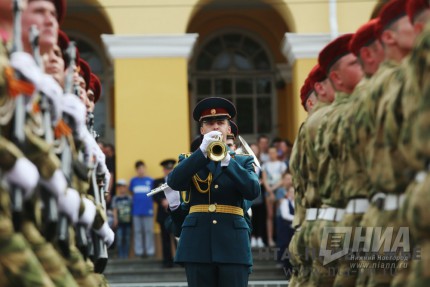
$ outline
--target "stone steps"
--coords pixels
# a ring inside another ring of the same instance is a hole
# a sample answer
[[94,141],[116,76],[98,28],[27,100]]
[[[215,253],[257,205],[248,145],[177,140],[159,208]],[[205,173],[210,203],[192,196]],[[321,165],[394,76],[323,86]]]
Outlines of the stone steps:
[[[143,283],[170,282],[186,282],[185,269],[179,265],[172,268],[163,268],[161,261],[153,258],[132,258],[127,260],[115,259],[110,259],[104,273],[109,283],[115,284],[128,283],[132,284]],[[286,279],[283,269],[279,267],[276,261],[271,250],[265,250],[253,249],[254,262],[253,271],[250,276],[249,280],[252,281],[281,281]]]

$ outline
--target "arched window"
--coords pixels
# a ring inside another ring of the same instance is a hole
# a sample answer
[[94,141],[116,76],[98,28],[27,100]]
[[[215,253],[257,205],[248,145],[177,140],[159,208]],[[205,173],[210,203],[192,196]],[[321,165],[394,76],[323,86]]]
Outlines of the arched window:
[[275,98],[273,64],[266,50],[262,45],[252,38],[241,33],[226,33],[210,40],[200,48],[195,59],[192,74],[194,104],[207,97],[220,96],[228,99],[236,105],[238,113],[236,119],[241,134],[254,139],[259,134],[271,135],[276,116],[274,112],[276,105]]

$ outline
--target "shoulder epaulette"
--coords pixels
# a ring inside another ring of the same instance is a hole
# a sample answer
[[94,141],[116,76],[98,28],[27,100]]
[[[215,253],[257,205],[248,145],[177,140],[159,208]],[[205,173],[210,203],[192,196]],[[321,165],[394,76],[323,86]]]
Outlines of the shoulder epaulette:
[[181,153],[180,155],[185,157],[185,158],[189,157],[192,153]]

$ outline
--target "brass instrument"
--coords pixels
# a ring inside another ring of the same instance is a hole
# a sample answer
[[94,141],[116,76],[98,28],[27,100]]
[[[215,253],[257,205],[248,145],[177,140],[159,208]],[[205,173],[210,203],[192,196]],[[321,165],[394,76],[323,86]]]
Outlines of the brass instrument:
[[213,161],[218,162],[224,159],[227,155],[227,149],[226,145],[222,140],[222,136],[218,136],[217,138],[216,136],[217,141],[210,143],[207,148],[207,157]]
[[262,168],[261,167],[258,159],[252,150],[244,139],[239,135],[238,137],[240,142],[241,142],[241,148],[239,148],[236,152],[236,154],[243,154],[252,156],[254,159],[254,163],[258,168]]

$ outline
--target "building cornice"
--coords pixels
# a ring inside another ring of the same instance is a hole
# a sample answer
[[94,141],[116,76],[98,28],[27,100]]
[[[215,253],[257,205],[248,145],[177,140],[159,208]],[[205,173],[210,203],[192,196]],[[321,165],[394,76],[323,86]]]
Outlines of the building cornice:
[[111,59],[120,59],[131,58],[135,59],[140,58],[190,58],[194,45],[198,37],[198,34],[168,35],[122,35],[102,34],[101,38],[104,44],[106,50]]
[[324,46],[329,43],[331,39],[331,35],[329,33],[313,34],[290,33],[286,33],[283,41],[282,48],[282,52],[287,59],[290,66],[292,66],[296,59],[313,59],[317,58],[319,53]]

